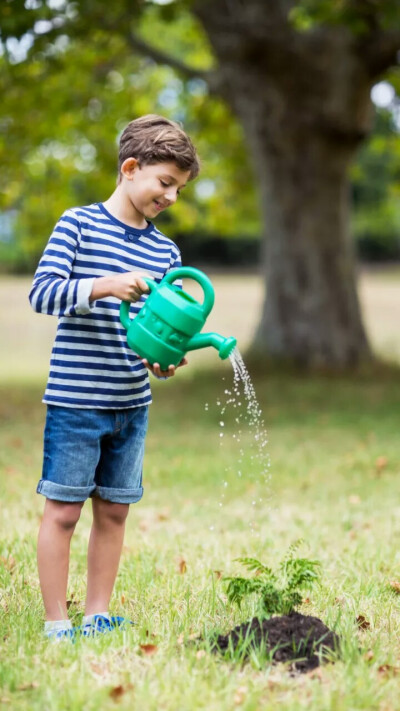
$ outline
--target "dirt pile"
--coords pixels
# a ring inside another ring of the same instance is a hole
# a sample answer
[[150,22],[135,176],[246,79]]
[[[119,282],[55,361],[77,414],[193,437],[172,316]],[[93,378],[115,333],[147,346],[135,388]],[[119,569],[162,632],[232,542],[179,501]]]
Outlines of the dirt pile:
[[330,651],[337,652],[339,648],[339,637],[332,631],[318,618],[294,612],[288,615],[278,616],[265,620],[260,620],[255,617],[250,621],[237,626],[226,635],[219,635],[214,641],[214,651],[224,652],[230,648],[239,650],[245,648],[244,657],[248,656],[252,649],[259,649],[265,646],[265,653],[275,662],[292,663],[291,668],[299,672],[306,672],[315,668],[326,659]]

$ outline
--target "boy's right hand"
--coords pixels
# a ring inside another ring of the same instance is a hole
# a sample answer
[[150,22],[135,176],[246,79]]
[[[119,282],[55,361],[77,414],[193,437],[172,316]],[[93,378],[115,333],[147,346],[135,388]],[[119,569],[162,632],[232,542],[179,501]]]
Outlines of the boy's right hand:
[[137,302],[143,294],[150,292],[149,288],[143,278],[153,278],[149,274],[131,271],[133,272],[126,272],[121,274],[97,278],[94,282],[90,298],[90,302],[108,296],[113,296],[123,301]]
[[147,274],[138,272],[126,272],[128,273],[123,273],[113,278],[114,282],[113,295],[122,301],[128,301],[135,302],[139,300],[143,294],[148,293],[150,290],[143,277],[149,278]]

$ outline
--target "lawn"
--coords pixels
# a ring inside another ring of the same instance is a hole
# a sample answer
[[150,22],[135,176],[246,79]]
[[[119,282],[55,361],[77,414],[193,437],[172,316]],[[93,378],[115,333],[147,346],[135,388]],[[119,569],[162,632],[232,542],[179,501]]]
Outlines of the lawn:
[[[232,383],[231,364],[207,357],[201,369],[199,359],[173,380],[155,385],[144,476],[145,497],[130,513],[125,547],[112,607],[138,623],[131,631],[60,645],[49,644],[41,637],[43,613],[36,572],[35,544],[44,499],[34,494],[41,467],[43,360],[36,340],[21,341],[27,321],[16,303],[18,329],[6,341],[20,340],[27,368],[13,374],[9,353],[5,356],[0,401],[0,456],[2,507],[0,566],[1,588],[1,706],[19,710],[163,709],[167,711],[204,709],[212,711],[294,709],[349,711],[369,709],[388,711],[399,709],[400,673],[400,598],[395,583],[400,583],[400,498],[397,484],[400,471],[400,370],[384,366],[361,374],[336,377],[252,372],[268,435],[269,475],[260,467],[253,433],[235,421],[240,409],[227,402]],[[256,657],[245,665],[224,660],[193,644],[193,638],[216,629],[226,633],[233,625],[250,618],[255,608],[251,600],[239,610],[227,604],[223,577],[241,571],[235,557],[248,555],[274,565],[297,538],[305,539],[305,554],[322,562],[321,586],[305,596],[300,611],[320,618],[343,638],[341,659],[310,674],[293,677],[283,667],[260,666]],[[71,618],[79,624],[85,592],[85,556],[90,523],[90,507],[87,503],[73,540],[69,597]],[[386,289],[399,294],[399,281],[393,276],[372,275],[363,285],[366,311],[385,302]],[[368,323],[378,349],[392,357],[399,346],[395,308],[390,325]],[[245,312],[238,308],[228,312],[225,329],[220,311],[218,329],[227,334],[239,332],[244,343],[250,331]],[[228,293],[227,277],[220,277],[220,292]],[[30,315],[28,321],[51,322],[43,317]],[[254,294],[261,286],[253,280]],[[371,289],[381,297],[372,300]],[[34,341],[31,369],[30,346]]]

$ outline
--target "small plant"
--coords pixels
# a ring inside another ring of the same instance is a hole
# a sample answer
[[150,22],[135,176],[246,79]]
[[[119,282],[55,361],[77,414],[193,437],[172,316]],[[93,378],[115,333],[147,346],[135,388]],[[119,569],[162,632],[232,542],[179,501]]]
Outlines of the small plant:
[[243,598],[253,595],[258,597],[258,617],[263,618],[276,614],[286,615],[294,611],[302,602],[301,590],[310,589],[319,582],[320,574],[319,570],[320,566],[319,561],[311,560],[304,558],[294,557],[297,550],[304,541],[300,540],[290,546],[286,555],[279,565],[276,571],[264,565],[254,558],[241,558],[235,559],[255,574],[251,578],[237,577],[228,577],[223,579],[229,581],[227,592],[229,602],[237,604],[240,609]]

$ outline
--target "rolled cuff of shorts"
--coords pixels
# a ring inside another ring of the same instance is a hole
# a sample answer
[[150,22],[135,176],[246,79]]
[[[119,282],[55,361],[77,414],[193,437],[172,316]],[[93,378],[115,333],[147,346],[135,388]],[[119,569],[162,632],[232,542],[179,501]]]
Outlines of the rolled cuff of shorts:
[[136,503],[143,497],[143,487],[132,489],[128,489],[107,487],[97,486],[91,496],[96,496],[102,499],[115,503],[127,504]]
[[84,487],[71,487],[52,482],[48,480],[41,479],[38,484],[37,488],[37,492],[49,499],[65,502],[82,502],[87,500],[92,494],[96,487],[95,485]]

